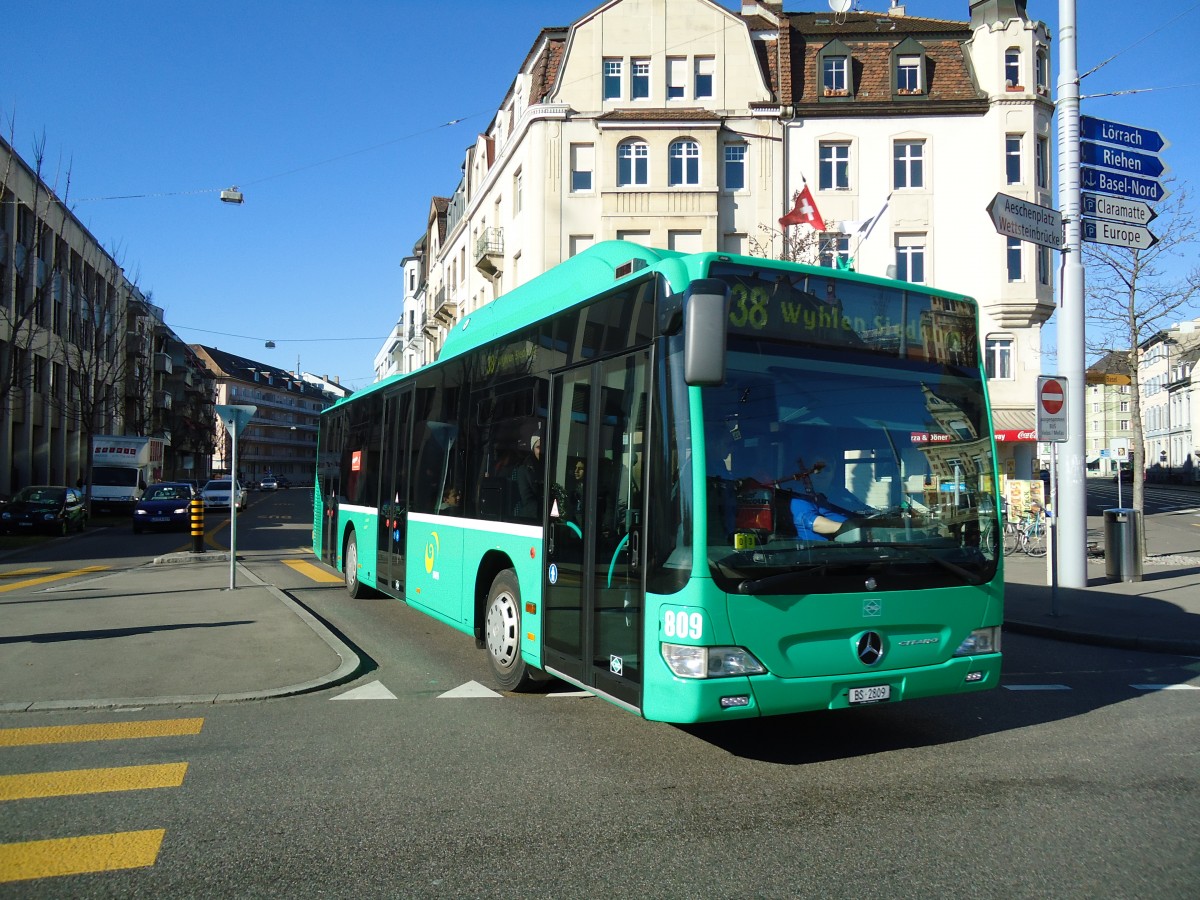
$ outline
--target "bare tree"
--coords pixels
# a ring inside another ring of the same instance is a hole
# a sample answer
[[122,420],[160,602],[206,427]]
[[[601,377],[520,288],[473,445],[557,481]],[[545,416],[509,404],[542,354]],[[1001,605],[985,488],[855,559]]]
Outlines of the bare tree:
[[781,229],[760,223],[758,227],[761,237],[752,235],[749,239],[750,255],[766,258],[775,258],[776,247],[780,248],[780,259],[813,264],[818,264],[822,247],[821,243],[823,234],[808,227],[798,226]]
[[1134,433],[1131,463],[1133,467],[1133,508],[1143,508],[1146,455],[1140,391],[1140,348],[1177,317],[1194,307],[1200,291],[1200,265],[1178,276],[1179,261],[1194,261],[1200,231],[1189,205],[1187,189],[1181,188],[1162,206],[1153,227],[1160,240],[1145,251],[1085,242],[1084,246],[1087,286],[1088,353],[1125,359],[1131,382],[1131,417]]

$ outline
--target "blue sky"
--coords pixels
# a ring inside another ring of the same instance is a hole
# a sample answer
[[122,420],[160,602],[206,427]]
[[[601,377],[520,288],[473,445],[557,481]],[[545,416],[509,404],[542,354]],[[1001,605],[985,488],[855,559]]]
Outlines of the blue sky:
[[[328,374],[355,388],[371,383],[373,358],[400,312],[401,264],[424,227],[431,195],[449,195],[457,184],[464,151],[487,124],[542,26],[566,25],[598,5],[598,0],[237,0],[110,0],[40,0],[6,6],[5,49],[0,56],[0,119],[5,137],[30,161],[36,138],[45,136],[47,179],[65,190],[79,217],[165,311],[167,323],[183,338],[280,366]],[[1163,90],[1084,100],[1084,113],[1160,130],[1173,142],[1164,155],[1176,177],[1195,183],[1199,161],[1194,110],[1200,106],[1200,3],[1193,0],[1079,0],[1080,71],[1119,55],[1082,83],[1083,95],[1148,88]],[[909,15],[967,20],[969,0],[906,0]],[[1029,0],[1029,15],[1047,20],[1056,39],[1058,0]],[[236,184],[246,195],[242,207],[218,202],[219,191]],[[787,10],[825,11],[825,0],[788,0]],[[858,0],[857,9],[883,12],[889,0]]]

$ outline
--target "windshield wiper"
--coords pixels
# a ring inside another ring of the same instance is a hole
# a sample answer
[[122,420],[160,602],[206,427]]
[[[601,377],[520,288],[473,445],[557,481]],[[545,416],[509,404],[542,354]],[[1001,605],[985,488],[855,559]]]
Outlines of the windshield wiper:
[[923,559],[957,575],[969,584],[974,585],[983,584],[983,579],[969,570],[937,555],[927,548],[921,545],[902,543],[880,543],[873,546],[886,547],[911,551]]

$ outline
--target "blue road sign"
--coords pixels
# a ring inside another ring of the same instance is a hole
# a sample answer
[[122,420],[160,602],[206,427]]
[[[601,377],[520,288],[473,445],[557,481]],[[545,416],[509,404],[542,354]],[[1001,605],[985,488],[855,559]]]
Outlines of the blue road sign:
[[1080,117],[1081,137],[1086,140],[1102,142],[1127,147],[1144,152],[1157,153],[1170,145],[1159,132],[1121,123],[1108,121],[1084,115]]
[[1083,141],[1080,148],[1082,163],[1099,166],[1145,177],[1156,178],[1162,175],[1166,170],[1166,166],[1157,155],[1136,152],[1117,147]]
[[1080,183],[1083,190],[1112,194],[1153,203],[1164,199],[1171,193],[1159,181],[1081,165],[1080,172]]

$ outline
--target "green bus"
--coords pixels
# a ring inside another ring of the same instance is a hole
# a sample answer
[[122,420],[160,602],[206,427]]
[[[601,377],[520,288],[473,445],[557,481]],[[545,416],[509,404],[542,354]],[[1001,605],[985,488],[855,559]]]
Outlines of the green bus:
[[1003,597],[994,447],[974,302],[968,297],[824,267],[717,253],[685,254],[613,240],[595,245],[455,323],[435,364],[373,384],[327,409],[320,425],[315,493],[314,552],[344,574],[351,596],[387,594],[476,639],[502,689],[520,692],[556,677],[651,720],[693,723],[857,706],[992,688],[998,685]]

